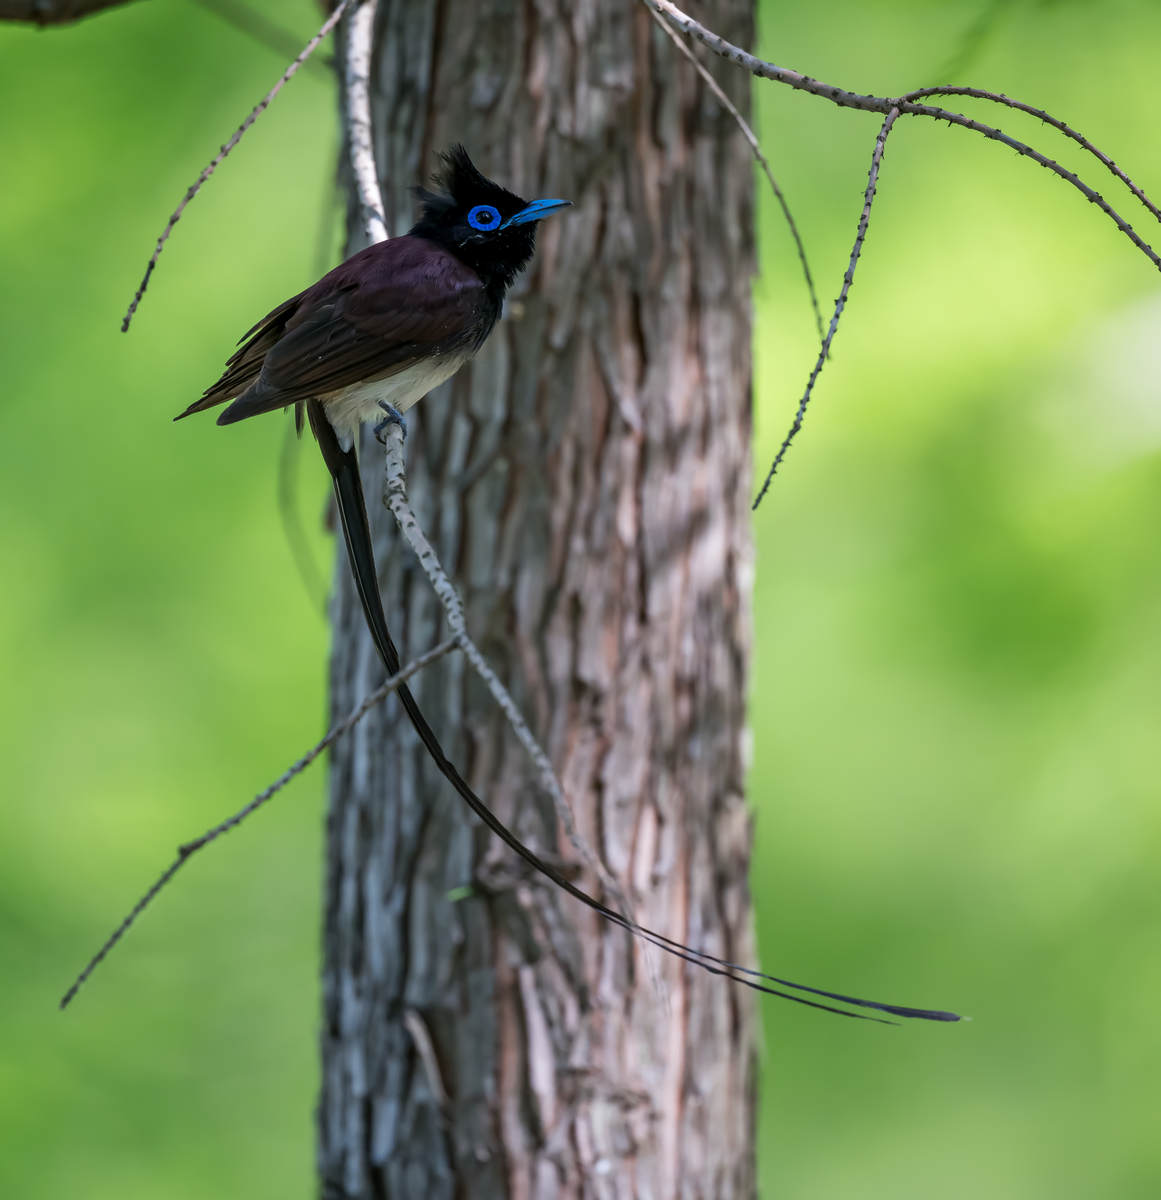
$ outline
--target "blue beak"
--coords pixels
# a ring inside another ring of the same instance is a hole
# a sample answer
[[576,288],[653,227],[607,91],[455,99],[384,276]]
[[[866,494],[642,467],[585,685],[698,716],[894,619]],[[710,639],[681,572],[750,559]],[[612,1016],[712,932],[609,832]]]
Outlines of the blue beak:
[[571,206],[571,201],[559,199],[538,199],[508,219],[501,227],[506,227],[538,221],[558,210],[565,207]]

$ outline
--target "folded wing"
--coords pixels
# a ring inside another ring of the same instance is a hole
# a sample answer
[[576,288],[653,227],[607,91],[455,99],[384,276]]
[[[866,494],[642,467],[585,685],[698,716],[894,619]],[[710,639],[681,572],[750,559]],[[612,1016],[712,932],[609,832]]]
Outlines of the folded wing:
[[420,237],[404,236],[366,248],[330,272],[315,285],[280,305],[248,332],[218,381],[179,416],[183,417],[234,400],[218,421],[225,424],[335,392],[355,384],[384,379],[424,359],[475,348],[486,338],[499,314],[499,302],[491,297],[478,275],[446,250]]

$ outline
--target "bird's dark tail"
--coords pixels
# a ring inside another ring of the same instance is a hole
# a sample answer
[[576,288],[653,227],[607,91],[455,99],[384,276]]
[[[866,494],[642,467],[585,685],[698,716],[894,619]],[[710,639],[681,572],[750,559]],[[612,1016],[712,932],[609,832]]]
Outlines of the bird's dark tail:
[[[717,975],[722,975],[758,991],[832,1013],[860,1019],[880,1020],[865,1013],[847,1011],[791,992],[800,992],[859,1008],[870,1009],[897,1017],[949,1022],[960,1020],[958,1014],[871,1001],[803,985],[717,958],[638,925],[580,889],[521,842],[478,797],[447,758],[407,686],[402,684],[396,693],[418,735],[437,766],[478,818],[526,863],[576,899],[609,920],[663,950]],[[341,449],[334,431],[317,400],[307,406],[310,422],[333,480],[344,535],[356,585],[371,634],[387,672],[392,676],[400,670],[400,659],[389,632],[381,603],[368,519],[354,448],[348,451]]]

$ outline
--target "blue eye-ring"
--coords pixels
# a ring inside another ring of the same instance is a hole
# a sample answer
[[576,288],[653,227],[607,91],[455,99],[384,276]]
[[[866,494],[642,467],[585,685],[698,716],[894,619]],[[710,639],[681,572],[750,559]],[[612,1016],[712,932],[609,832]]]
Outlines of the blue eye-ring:
[[491,205],[483,204],[474,206],[469,212],[467,218],[469,224],[475,229],[486,232],[494,230],[499,227],[501,218],[498,209]]

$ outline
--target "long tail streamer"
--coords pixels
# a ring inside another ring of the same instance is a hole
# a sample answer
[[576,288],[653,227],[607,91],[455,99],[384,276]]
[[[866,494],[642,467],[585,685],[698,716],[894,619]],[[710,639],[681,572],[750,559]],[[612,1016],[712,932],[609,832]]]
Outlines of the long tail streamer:
[[[807,998],[808,995],[901,1018],[955,1023],[961,1016],[951,1012],[898,1005],[863,999],[797,983],[702,952],[637,924],[579,888],[520,841],[479,798],[448,759],[408,688],[403,684],[397,693],[408,717],[435,764],[476,816],[529,866],[589,908],[647,942],[679,958],[758,991],[824,1011],[857,1019],[882,1020],[866,1013],[850,1011]],[[343,450],[319,402],[309,402],[309,418],[331,475],[354,579],[371,635],[389,676],[400,670],[399,656],[388,629],[379,592],[368,517],[354,448]]]

